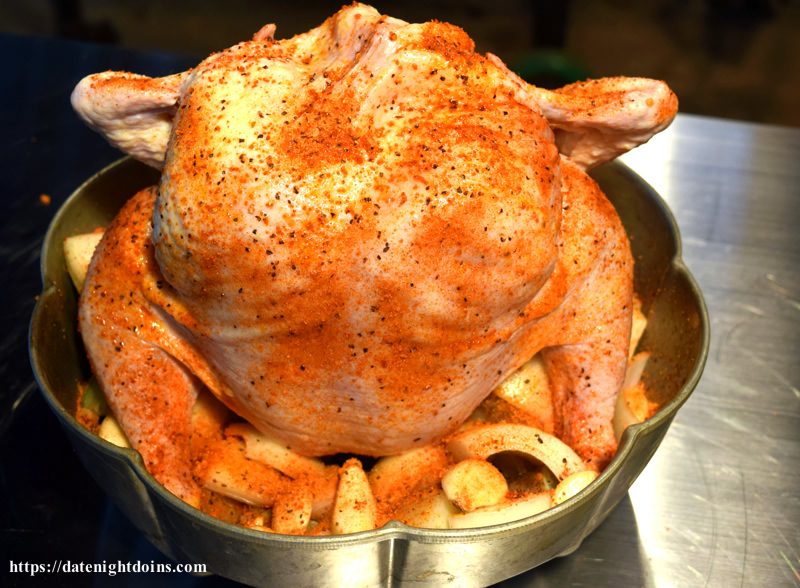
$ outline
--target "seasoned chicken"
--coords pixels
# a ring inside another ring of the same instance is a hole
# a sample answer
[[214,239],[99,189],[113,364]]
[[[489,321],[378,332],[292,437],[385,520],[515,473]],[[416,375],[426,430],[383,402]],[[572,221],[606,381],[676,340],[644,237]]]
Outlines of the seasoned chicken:
[[197,496],[183,458],[192,399],[201,384],[255,426],[310,456],[343,452],[383,456],[431,442],[455,430],[494,387],[537,352],[543,351],[556,401],[557,432],[585,458],[601,468],[617,449],[610,422],[625,367],[630,329],[633,261],[621,222],[599,188],[583,171],[645,141],[673,119],[677,100],[663,83],[645,79],[615,78],[585,82],[550,92],[525,84],[493,56],[481,57],[464,31],[445,23],[408,24],[354,3],[316,29],[287,40],[273,41],[274,26],[268,25],[253,39],[211,56],[190,72],[157,79],[112,71],[87,77],[74,89],[73,104],[82,117],[122,150],[163,171],[159,187],[136,195],[110,227],[91,266],[80,307],[80,325],[92,366],[125,430],[152,470],[176,494]]

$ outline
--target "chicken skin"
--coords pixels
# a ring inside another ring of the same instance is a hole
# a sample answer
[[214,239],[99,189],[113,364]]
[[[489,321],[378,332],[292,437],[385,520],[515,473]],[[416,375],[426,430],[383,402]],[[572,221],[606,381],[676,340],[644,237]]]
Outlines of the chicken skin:
[[116,415],[155,476],[180,497],[197,497],[185,458],[191,404],[199,386],[205,386],[235,412],[300,453],[387,455],[435,441],[456,429],[501,381],[541,350],[554,392],[557,433],[596,468],[604,467],[617,448],[610,422],[626,365],[631,316],[633,262],[625,232],[611,204],[584,171],[646,140],[673,120],[678,102],[663,82],[619,77],[576,84],[551,93],[525,84],[493,56],[479,56],[466,33],[445,23],[408,24],[354,3],[314,30],[287,40],[273,41],[275,27],[269,24],[252,39],[209,57],[192,71],[159,79],[112,71],[87,77],[75,89],[72,103],[83,118],[122,150],[163,171],[159,186],[132,198],[108,230],[93,260],[80,305],[80,324],[90,361]]

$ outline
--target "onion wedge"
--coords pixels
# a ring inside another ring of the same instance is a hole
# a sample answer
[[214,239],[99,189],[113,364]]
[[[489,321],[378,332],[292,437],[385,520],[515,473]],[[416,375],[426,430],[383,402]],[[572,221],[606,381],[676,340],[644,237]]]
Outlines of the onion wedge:
[[107,441],[119,447],[128,448],[131,446],[124,432],[114,417],[109,415],[104,418],[99,427],[98,436]]
[[547,510],[552,506],[550,492],[543,492],[528,496],[524,498],[493,506],[480,508],[467,513],[454,514],[449,517],[449,527],[458,529],[482,527],[500,524],[529,517]]
[[449,527],[449,517],[460,512],[458,508],[449,500],[441,489],[436,487],[430,487],[423,495],[416,499],[408,502],[406,506],[397,512],[395,518],[410,526],[421,528],[436,528],[445,529]]
[[634,299],[632,318],[631,333],[629,352],[629,359],[633,358],[639,343],[647,325],[647,319],[641,309],[641,303],[636,296]]
[[612,424],[615,436],[619,442],[624,431],[628,426],[642,422],[649,416],[649,406],[639,385],[640,381],[648,360],[651,354],[647,352],[640,352],[633,357],[628,366],[622,388],[618,395]]
[[554,419],[552,393],[543,360],[540,355],[536,355],[510,376],[494,390],[494,394],[519,409],[529,414],[537,417],[537,425],[544,429],[552,430]]
[[560,482],[553,493],[553,505],[560,504],[565,501],[574,496],[584,489],[599,476],[598,472],[591,470],[587,470],[582,472],[577,472],[569,476]]
[[327,473],[325,464],[320,460],[299,455],[279,441],[258,431],[249,424],[237,423],[226,427],[226,435],[243,438],[245,445],[245,454],[247,458],[269,465],[284,474],[292,478],[296,478],[308,476],[323,476]]
[[360,462],[355,457],[346,461],[340,469],[339,481],[332,518],[332,530],[335,535],[351,533],[375,529],[377,521],[377,506],[368,481]]
[[410,450],[400,454],[381,458],[372,468],[368,476],[372,491],[378,504],[385,508],[388,505],[400,503],[404,497],[422,487],[436,485],[448,462],[447,454],[441,445],[429,445]]
[[476,426],[456,435],[448,444],[448,449],[458,461],[470,458],[485,459],[497,453],[508,451],[523,453],[544,464],[560,481],[572,473],[588,469],[582,460],[571,448],[556,437],[533,427],[517,424],[500,423]]
[[67,237],[64,241],[63,246],[64,256],[68,272],[76,288],[79,292],[82,290],[88,268],[94,252],[103,235],[103,231],[98,231],[90,233],[82,234]]

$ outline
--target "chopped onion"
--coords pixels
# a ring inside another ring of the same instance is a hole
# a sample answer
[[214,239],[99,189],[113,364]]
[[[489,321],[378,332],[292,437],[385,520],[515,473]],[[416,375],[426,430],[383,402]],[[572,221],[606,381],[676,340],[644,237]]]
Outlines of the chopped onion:
[[577,472],[569,476],[560,482],[553,493],[553,504],[560,504],[565,501],[574,496],[584,489],[599,476],[598,472],[591,470],[587,470],[582,472]]
[[458,529],[482,527],[492,525],[500,524],[529,517],[549,509],[552,505],[550,492],[543,492],[528,496],[524,498],[493,506],[480,508],[467,513],[452,514],[449,518],[449,527]]
[[395,518],[408,525],[421,528],[436,528],[445,529],[449,527],[449,517],[460,512],[458,508],[449,500],[441,489],[437,487],[431,487],[422,496],[410,501],[406,506],[397,512]]
[[448,463],[448,457],[442,445],[426,445],[397,455],[384,457],[378,460],[369,473],[368,477],[374,495],[378,503],[383,507],[401,502],[405,496],[420,487],[437,485],[442,472]]
[[248,458],[268,465],[288,476],[294,478],[306,476],[316,476],[325,475],[326,466],[322,461],[297,454],[281,442],[257,430],[249,424],[243,423],[236,423],[226,428],[226,434],[242,438],[245,443],[245,454]]
[[529,414],[536,416],[543,428],[547,428],[548,423],[552,428],[553,418],[553,408],[552,393],[544,363],[540,355],[536,355],[510,376],[494,390],[494,394],[519,409]]
[[98,436],[111,443],[120,447],[127,448],[131,447],[131,446],[124,432],[114,417],[108,414],[103,420],[99,427]]
[[494,454],[505,451],[516,451],[530,456],[543,464],[560,480],[573,473],[588,469],[580,457],[566,444],[556,437],[530,426],[506,423],[475,426],[454,436],[447,447],[457,460],[472,458],[485,459]]
[[332,520],[332,529],[334,534],[341,534],[352,533],[374,529],[377,523],[377,506],[366,475],[359,460],[350,457],[340,469],[339,482],[334,505]]
[[620,440],[624,431],[628,426],[642,422],[647,418],[646,411],[636,407],[636,403],[632,402],[632,395],[636,391],[651,353],[647,352],[640,352],[633,357],[628,366],[621,390],[618,395],[612,423],[616,439]]
[[633,358],[639,343],[647,325],[647,319],[641,309],[641,301],[634,295],[630,343],[629,350],[629,359]]
[[64,256],[68,272],[76,288],[79,292],[82,290],[88,268],[94,252],[103,235],[102,231],[95,232],[71,236],[65,239],[63,245]]

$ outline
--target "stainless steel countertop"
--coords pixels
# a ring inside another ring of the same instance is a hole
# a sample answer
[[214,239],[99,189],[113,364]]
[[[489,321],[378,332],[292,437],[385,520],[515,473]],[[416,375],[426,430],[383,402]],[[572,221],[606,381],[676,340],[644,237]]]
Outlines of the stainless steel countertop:
[[681,115],[667,131],[622,158],[663,196],[671,208],[681,229],[685,260],[704,291],[712,326],[711,350],[702,380],[687,404],[680,410],[659,450],[631,489],[628,497],[574,555],[551,562],[506,584],[510,586],[800,586],[800,296],[800,130]]

